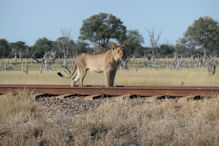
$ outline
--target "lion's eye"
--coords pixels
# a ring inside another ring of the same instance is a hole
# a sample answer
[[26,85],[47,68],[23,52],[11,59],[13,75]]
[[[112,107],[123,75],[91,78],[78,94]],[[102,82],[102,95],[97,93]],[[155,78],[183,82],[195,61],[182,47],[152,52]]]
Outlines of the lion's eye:
[[120,51],[121,50],[118,50],[118,54]]

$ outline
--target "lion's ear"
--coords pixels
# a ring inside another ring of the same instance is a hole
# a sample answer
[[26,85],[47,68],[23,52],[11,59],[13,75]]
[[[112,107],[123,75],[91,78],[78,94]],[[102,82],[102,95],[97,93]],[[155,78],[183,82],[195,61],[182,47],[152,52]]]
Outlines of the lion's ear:
[[111,47],[113,50],[118,46],[114,43],[113,42]]
[[124,50],[125,49],[125,45],[124,44],[121,46]]

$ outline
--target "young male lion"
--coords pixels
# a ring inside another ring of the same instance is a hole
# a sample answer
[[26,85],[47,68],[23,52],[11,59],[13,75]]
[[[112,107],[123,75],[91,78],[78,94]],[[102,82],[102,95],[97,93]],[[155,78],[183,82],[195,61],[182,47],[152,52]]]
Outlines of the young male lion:
[[59,72],[58,71],[58,75],[65,78],[71,78],[77,69],[77,74],[73,79],[71,85],[71,86],[75,86],[75,85],[78,81],[78,85],[80,86],[83,86],[83,81],[86,74],[88,70],[93,71],[99,73],[104,72],[105,76],[105,80],[106,84],[107,87],[112,86],[113,86],[114,82],[114,80],[117,69],[118,64],[120,59],[122,59],[124,50],[124,46],[117,46],[116,44],[112,44],[111,49],[104,53],[100,54],[91,54],[83,53],[76,57],[76,59],[73,71],[69,77],[65,77]]

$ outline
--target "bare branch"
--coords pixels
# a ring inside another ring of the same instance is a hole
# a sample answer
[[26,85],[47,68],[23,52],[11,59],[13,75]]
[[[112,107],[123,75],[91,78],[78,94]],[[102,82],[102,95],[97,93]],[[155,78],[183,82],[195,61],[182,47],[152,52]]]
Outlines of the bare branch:
[[147,31],[147,32],[149,36],[152,49],[152,56],[155,56],[153,57],[157,56],[158,52],[157,51],[158,46],[159,47],[158,43],[160,39],[161,33],[160,31],[159,33],[156,38],[155,35],[154,30],[151,31]]

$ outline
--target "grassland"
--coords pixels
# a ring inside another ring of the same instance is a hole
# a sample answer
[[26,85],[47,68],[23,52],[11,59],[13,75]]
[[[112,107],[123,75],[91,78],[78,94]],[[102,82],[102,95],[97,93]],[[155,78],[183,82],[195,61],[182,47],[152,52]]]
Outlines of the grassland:
[[[128,65],[130,69],[128,70],[118,70],[115,79],[115,85],[219,85],[219,71],[218,67],[216,73],[213,77],[208,75],[207,67],[205,68],[195,68],[193,65],[193,68],[183,68],[177,71],[173,69],[171,70],[165,68],[167,64],[166,59],[157,59],[160,63],[161,67],[160,69],[142,68],[135,64],[140,62],[143,63],[144,59],[140,58],[136,58],[135,62],[133,58],[130,60]],[[50,71],[43,71],[43,73],[40,73],[40,68],[41,64],[36,62],[31,59],[27,59],[28,65],[29,72],[26,74],[20,71],[22,64],[21,60],[8,59],[4,59],[0,61],[0,83],[3,84],[70,84],[71,80],[66,80],[58,77],[57,74],[58,71],[63,71],[64,69],[62,66],[63,60],[58,58],[52,66],[53,71],[49,72]],[[89,71],[85,78],[84,85],[105,85],[104,75],[90,72]],[[67,59],[69,67],[72,67],[72,59]],[[2,66],[6,65],[7,71],[2,72]],[[168,61],[169,63],[173,62],[173,59],[169,57]],[[26,60],[25,58],[22,63],[25,65]],[[188,58],[183,60],[186,61],[190,60]],[[197,63],[197,59],[194,61]]]
[[[147,103],[143,100],[135,99],[130,99],[119,101],[114,101],[105,99],[90,101],[85,101],[80,98],[71,98],[61,101],[55,98],[46,98],[39,101],[33,99],[31,94],[24,91],[16,95],[11,94],[0,96],[0,145],[81,145],[175,145],[192,145],[196,146],[203,145],[219,145],[219,96],[212,98],[196,101],[191,101],[182,103],[170,100]],[[175,70],[161,69],[139,69],[131,68],[128,71],[118,70],[115,80],[115,85],[209,85],[219,85],[219,77],[218,68],[214,76],[209,76],[206,68],[199,68]],[[70,84],[71,80],[63,79],[57,76],[57,71],[62,71],[59,64],[56,64],[52,72],[47,71],[42,73],[39,70],[39,64],[31,64],[29,74],[19,71],[19,64],[13,67],[16,71],[8,71],[0,72],[0,84]],[[84,82],[85,85],[104,85],[105,83],[103,74],[88,72]]]
[[[177,70],[159,69],[138,69],[138,71],[131,69],[127,71],[122,70],[118,70],[115,79],[115,85],[219,85],[219,69],[214,76],[208,76],[207,68],[199,69],[184,69],[176,71]],[[42,73],[42,74],[38,71],[31,71],[27,74],[19,71],[9,71],[5,72],[0,72],[0,83],[3,84],[70,84],[71,80],[63,79],[57,76],[57,71],[47,72]],[[85,78],[84,85],[104,85],[105,83],[104,77],[103,73],[97,73],[89,72]]]
[[[171,100],[159,101],[151,103],[147,103],[143,100],[135,99],[128,99],[120,101],[104,100],[97,106],[87,107],[85,106],[95,104],[99,101],[85,101],[74,98],[61,101],[57,99],[51,100],[47,97],[41,102],[33,100],[32,95],[24,91],[16,95],[5,95],[0,98],[0,145],[76,145],[80,146],[91,145],[173,145],[191,145],[195,146],[204,145],[219,145],[219,98],[217,97],[196,101],[182,102],[176,102]],[[81,108],[90,109],[80,113]],[[66,100],[70,100],[68,104],[63,104]]]

